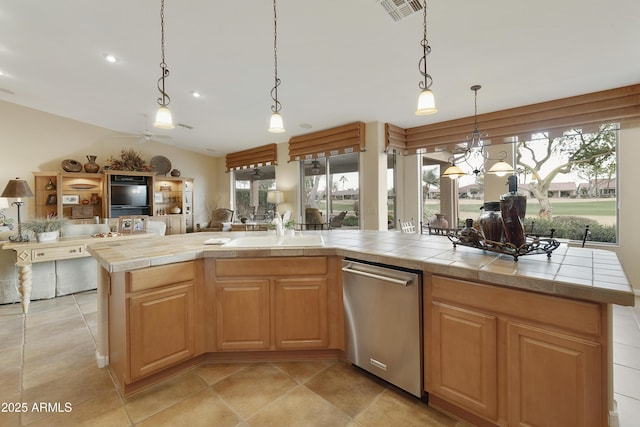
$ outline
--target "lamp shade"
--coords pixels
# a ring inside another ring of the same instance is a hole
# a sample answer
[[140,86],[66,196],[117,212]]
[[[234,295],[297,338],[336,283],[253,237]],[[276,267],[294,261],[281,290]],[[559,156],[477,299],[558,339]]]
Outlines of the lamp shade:
[[492,174],[494,174],[500,177],[504,176],[510,173],[513,173],[514,171],[513,167],[508,163],[504,161],[500,161],[491,166],[487,173]]
[[11,198],[30,198],[34,196],[27,182],[18,178],[10,180],[2,193],[0,197]]
[[281,133],[285,132],[282,116],[278,113],[273,113],[270,120],[270,125],[268,131],[272,133]]
[[0,209],[4,209],[9,207],[8,199],[0,197]]
[[467,174],[459,167],[455,165],[450,165],[445,171],[442,175],[443,176],[447,177],[454,180]]
[[419,93],[418,104],[417,109],[415,113],[417,115],[428,115],[436,113],[438,111],[435,105],[435,98],[433,92],[429,89],[424,89]]
[[153,125],[155,127],[163,129],[172,129],[175,127],[173,123],[171,111],[165,106],[161,106],[157,111],[155,121]]
[[269,203],[278,204],[283,202],[284,200],[283,192],[281,191],[269,191],[267,194],[267,202]]

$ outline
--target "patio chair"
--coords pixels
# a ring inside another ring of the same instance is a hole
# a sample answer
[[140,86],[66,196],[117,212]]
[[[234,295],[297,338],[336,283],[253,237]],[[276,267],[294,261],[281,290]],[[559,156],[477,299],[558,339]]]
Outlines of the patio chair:
[[224,208],[220,208],[213,211],[211,216],[211,220],[209,224],[202,231],[224,231],[225,223],[231,223],[233,219],[234,211],[229,209]]
[[343,221],[348,211],[342,211],[337,215],[330,219],[330,228],[337,228],[342,227]]

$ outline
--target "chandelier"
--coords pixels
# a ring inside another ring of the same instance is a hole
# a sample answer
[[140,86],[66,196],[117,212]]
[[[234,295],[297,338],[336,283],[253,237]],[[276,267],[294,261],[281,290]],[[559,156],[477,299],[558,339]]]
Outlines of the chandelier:
[[165,79],[170,75],[165,60],[165,49],[164,26],[164,0],[161,0],[161,10],[160,14],[161,18],[161,61],[160,66],[162,70],[161,78],[158,81],[158,88],[162,96],[157,101],[160,106],[157,111],[155,121],[153,125],[155,127],[165,129],[172,129],[175,127],[173,123],[172,116],[168,106],[170,102],[170,98],[165,90]]
[[[497,161],[486,173],[501,176],[514,172],[513,167],[508,163],[504,161],[508,154],[504,151],[500,151],[500,157],[496,158],[491,158],[485,149],[483,139],[488,134],[482,134],[478,131],[477,120],[477,91],[482,87],[479,85],[474,85],[470,88],[474,93],[474,128],[472,134],[466,138],[465,146],[462,152],[450,158],[451,167],[450,165],[442,175],[454,180],[465,175],[475,175],[477,176],[485,174],[484,165],[487,160]],[[465,164],[471,168],[471,172],[465,172],[458,164]]]
[[418,98],[418,105],[415,114],[418,115],[428,115],[436,113],[438,111],[435,105],[435,98],[433,92],[429,89],[433,82],[432,78],[427,71],[427,56],[431,50],[427,38],[427,27],[426,0],[423,0],[423,37],[421,41],[421,45],[423,49],[423,55],[419,61],[419,66],[420,74],[423,76],[424,80],[419,82],[419,88],[422,89]]
[[271,108],[272,114],[268,131],[272,133],[281,133],[285,132],[282,117],[279,112],[281,108],[281,104],[278,100],[278,86],[282,83],[278,76],[277,47],[277,23],[276,4],[276,0],[273,1],[274,23],[274,76],[275,74],[274,86],[271,91],[271,96],[275,104]]

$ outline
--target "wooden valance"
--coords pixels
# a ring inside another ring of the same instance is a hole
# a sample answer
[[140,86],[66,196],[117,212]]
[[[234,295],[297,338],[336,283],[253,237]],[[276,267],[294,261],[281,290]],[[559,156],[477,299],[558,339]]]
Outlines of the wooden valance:
[[267,165],[277,165],[277,144],[274,143],[229,154],[226,157],[226,168],[227,172],[234,170],[249,168],[254,168]]
[[356,122],[349,124],[308,134],[292,137],[289,141],[289,154],[290,160],[297,160],[314,159],[320,157],[327,157],[335,155],[361,151],[365,149],[365,122]]
[[[481,133],[486,134],[485,143],[496,144],[518,140],[530,140],[533,133],[548,132],[551,138],[561,136],[563,132],[574,128],[593,129],[604,123],[620,122],[622,126],[635,124],[640,118],[640,84],[561,99],[478,115],[478,128]],[[404,147],[402,145],[400,128],[394,127],[386,134],[386,146],[404,148],[404,152],[413,153],[420,151],[432,152],[445,150],[449,151],[457,145],[466,141],[466,137],[470,135],[473,129],[474,117],[470,117],[405,129],[404,134]]]
[[406,150],[406,129],[387,123],[385,123],[385,152],[394,149],[403,152]]

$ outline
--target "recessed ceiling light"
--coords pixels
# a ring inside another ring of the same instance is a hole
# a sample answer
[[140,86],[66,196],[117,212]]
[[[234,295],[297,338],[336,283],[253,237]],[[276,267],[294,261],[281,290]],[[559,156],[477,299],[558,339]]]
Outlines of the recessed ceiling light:
[[312,125],[308,123],[301,123],[299,126],[304,129],[311,129],[312,127]]
[[1,69],[0,71],[0,76],[3,76],[4,74]]
[[196,91],[192,91],[191,94],[194,98],[200,98],[201,96],[201,94],[200,93]]
[[216,149],[212,148],[206,148],[206,151],[212,152],[216,152]]
[[116,57],[114,55],[110,54],[104,54],[104,57],[107,62],[111,63],[115,63],[118,61]]

